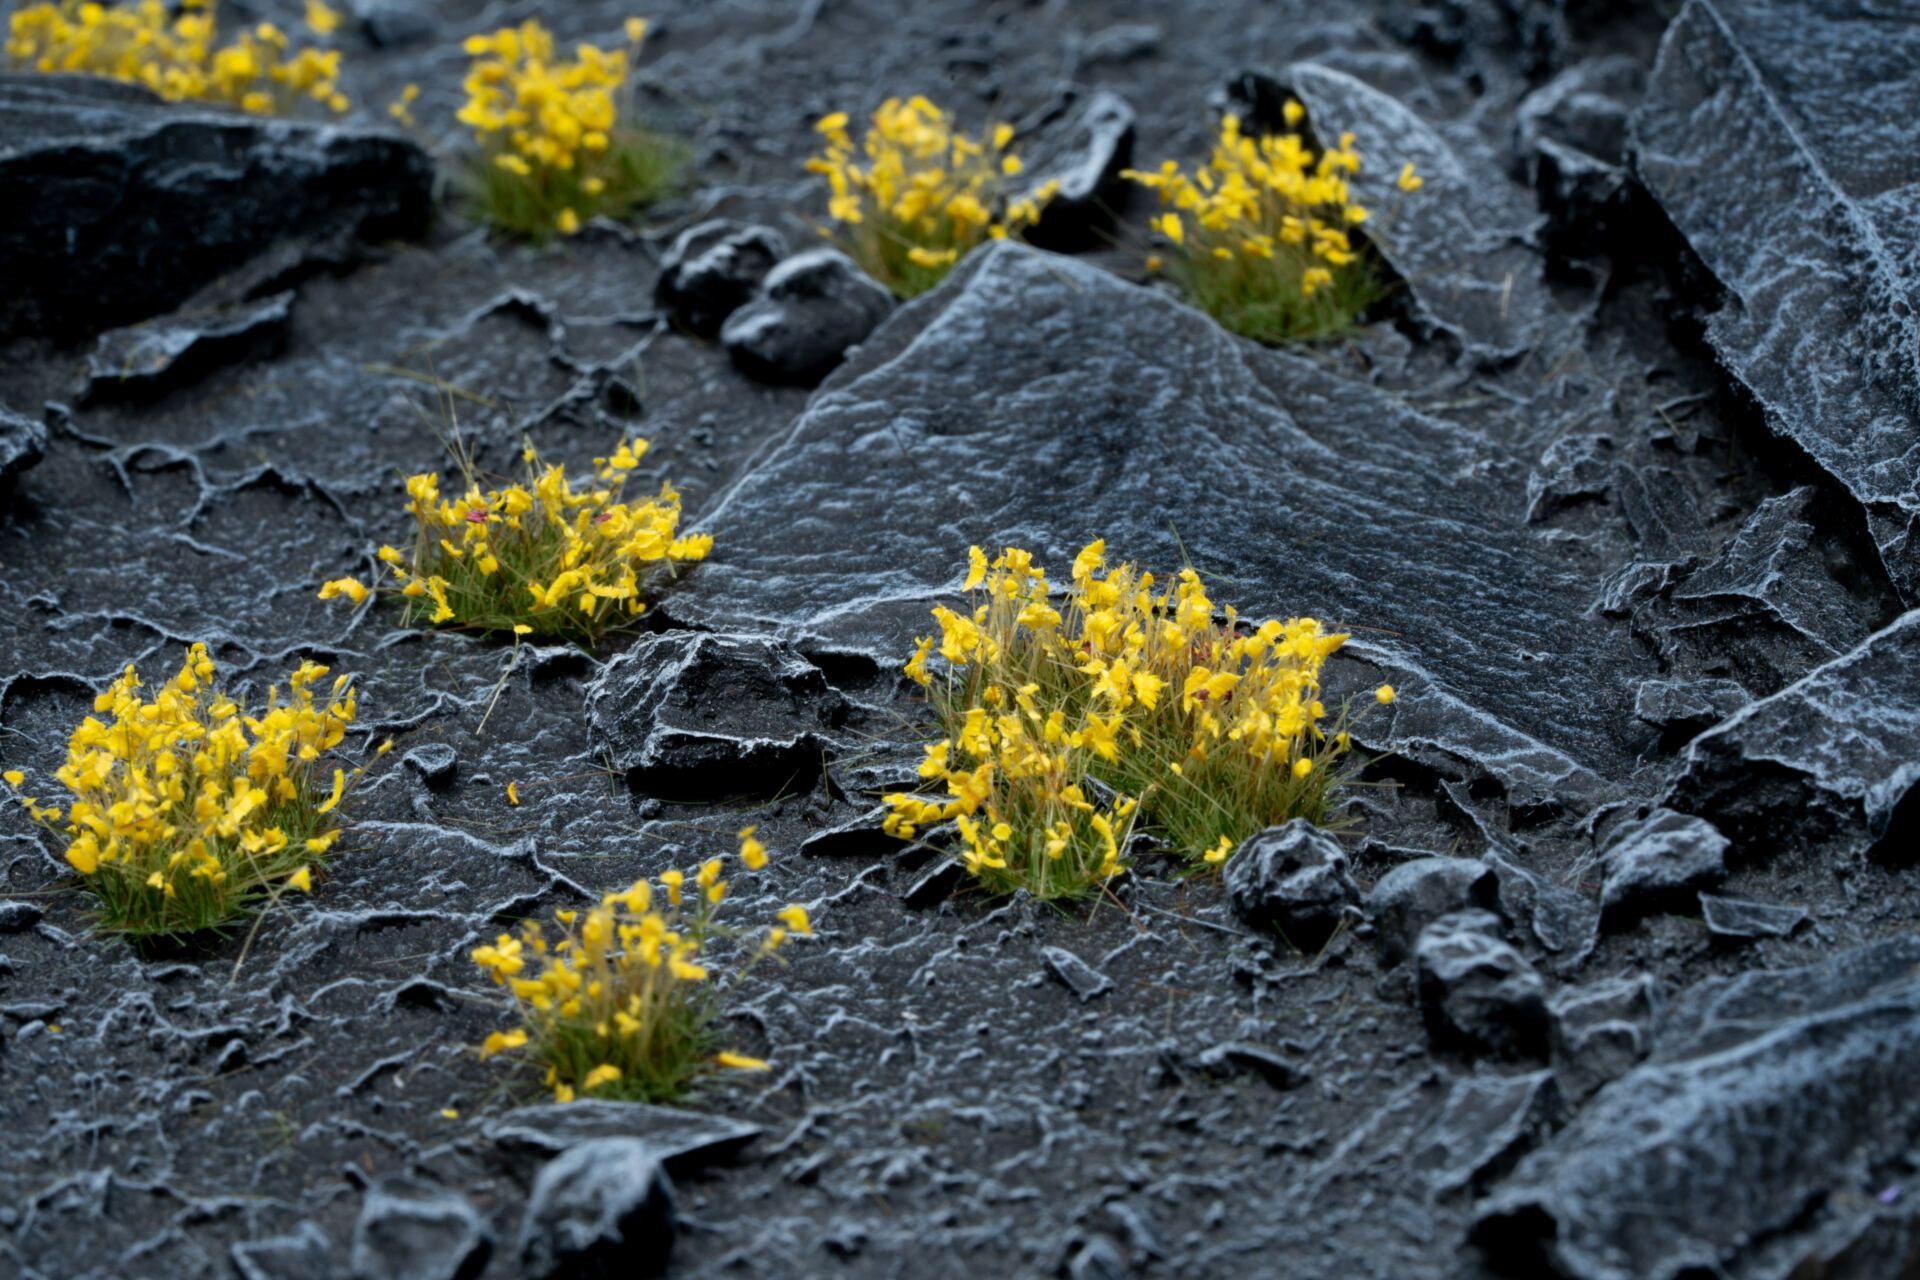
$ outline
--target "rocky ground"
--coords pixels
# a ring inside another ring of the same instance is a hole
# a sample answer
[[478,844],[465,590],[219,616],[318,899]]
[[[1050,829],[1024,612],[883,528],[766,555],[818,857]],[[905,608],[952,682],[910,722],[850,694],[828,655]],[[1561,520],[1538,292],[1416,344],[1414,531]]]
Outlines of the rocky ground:
[[[1421,5],[771,2],[658,4],[641,78],[651,118],[694,143],[697,193],[541,252],[496,242],[432,200],[429,157],[373,123],[407,81],[429,126],[457,105],[465,35],[540,12],[564,40],[615,40],[624,6],[366,2],[343,39],[359,114],[338,131],[236,122],[94,86],[0,77],[0,764],[45,773],[93,695],[129,660],[155,671],[192,640],[261,685],[304,654],[361,675],[364,742],[395,736],[328,877],[255,939],[159,956],[95,938],[54,848],[10,808],[0,823],[0,1271],[27,1277],[446,1277],[538,1273],[600,1195],[630,1210],[618,1275],[661,1263],[683,1275],[1857,1277],[1919,1275],[1920,882],[1913,868],[1920,763],[1920,150],[1920,24],[1898,4],[1447,0]],[[1341,839],[1278,831],[1223,884],[1148,857],[1110,900],[1068,912],[968,894],[939,854],[882,837],[873,798],[911,773],[919,705],[895,672],[974,543],[1026,545],[1059,566],[1090,538],[1164,573],[1187,558],[1246,615],[1312,613],[1354,633],[1333,688],[1399,687],[1358,735],[1375,756]],[[820,934],[740,992],[728,1040],[775,1063],[670,1110],[545,1105],[472,1050],[505,1013],[467,951],[508,924],[729,847],[749,821],[777,852],[769,872],[737,884],[744,916],[806,902]],[[730,331],[655,304],[662,262],[681,230],[723,216],[808,247],[825,201],[800,169],[817,115],[911,92],[1010,120],[1085,196],[1044,238],[1076,255],[997,245],[882,322],[817,391],[758,379],[807,375],[827,303],[797,270]],[[522,434],[576,465],[636,429],[716,546],[632,638],[595,657],[403,629],[390,605],[342,611],[314,594],[404,531],[400,475],[440,463],[453,423],[484,464],[505,470]],[[1223,105],[1258,118],[1290,91],[1371,159],[1414,160],[1428,186],[1376,243],[1399,284],[1377,321],[1339,345],[1272,352],[1240,341],[1141,278],[1143,205],[1097,180],[1129,143],[1140,161],[1198,156]]]

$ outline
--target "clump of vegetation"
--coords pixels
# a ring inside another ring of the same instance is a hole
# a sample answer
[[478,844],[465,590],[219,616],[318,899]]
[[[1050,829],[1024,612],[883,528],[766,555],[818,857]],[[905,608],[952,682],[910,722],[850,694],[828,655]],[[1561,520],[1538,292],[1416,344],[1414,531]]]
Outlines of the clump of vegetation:
[[[669,482],[645,501],[625,502],[622,490],[648,449],[645,439],[623,443],[610,457],[594,459],[596,484],[576,489],[562,466],[545,464],[530,444],[524,446],[525,482],[483,491],[468,460],[460,459],[466,485],[463,495],[449,501],[441,496],[437,473],[417,473],[405,482],[417,535],[410,553],[384,545],[378,553],[407,605],[406,620],[494,633],[562,639],[593,647],[607,632],[636,623],[647,606],[646,597],[680,565],[704,560],[713,545],[711,535],[680,535],[681,498]],[[364,602],[371,588],[354,578],[326,582],[319,598]]]
[[[1309,617],[1244,625],[1230,607],[1220,623],[1197,573],[1183,569],[1172,589],[1156,593],[1154,577],[1127,564],[1107,568],[1104,542],[1094,542],[1077,556],[1064,613],[1054,606],[1045,572],[1024,549],[1009,548],[991,562],[976,546],[964,586],[977,600],[969,614],[936,607],[940,636],[922,638],[905,672],[928,690],[946,735],[928,745],[920,773],[940,793],[889,795],[888,832],[909,839],[934,822],[954,822],[966,867],[992,892],[1025,889],[1041,899],[1070,898],[1092,892],[1123,869],[1126,845],[1136,829],[1156,835],[1197,866],[1218,865],[1246,836],[1297,816],[1325,824],[1350,746],[1343,712],[1329,733],[1318,681],[1323,663],[1346,640]],[[1391,702],[1391,686],[1381,686],[1375,696]]]
[[994,124],[979,140],[956,128],[951,118],[925,97],[887,100],[874,114],[858,149],[848,131],[849,117],[841,111],[816,122],[827,149],[807,162],[807,169],[825,175],[831,187],[829,215],[836,227],[828,233],[863,269],[902,299],[922,294],[942,281],[959,259],[989,238],[1004,238],[1036,223],[1058,183],[1046,183],[1030,196],[1012,197],[1012,182],[1025,167],[1009,146],[1014,132],[1011,124]]
[[[609,51],[581,42],[571,59],[556,57],[553,35],[536,20],[466,39],[464,50],[473,60],[463,86],[468,96],[457,118],[471,129],[478,147],[470,169],[472,198],[481,217],[504,230],[538,240],[576,233],[585,220],[600,215],[619,217],[655,201],[674,187],[684,167],[685,153],[678,144],[636,124],[627,79],[646,35],[646,22],[634,17],[626,22],[627,48]],[[395,112],[404,122],[410,102],[402,100]]]
[[[177,674],[143,698],[141,681],[132,665],[93,705],[106,721],[89,714],[71,736],[67,759],[55,775],[72,797],[66,810],[22,796],[31,817],[65,841],[65,858],[98,900],[101,927],[136,937],[187,935],[235,921],[263,895],[310,890],[313,871],[324,866],[340,833],[337,810],[360,769],[327,764],[356,715],[356,695],[348,676],[336,678],[323,698],[314,693],[330,668],[305,661],[289,676],[286,698],[270,688],[265,706],[252,713],[222,689],[205,645],[195,644]],[[16,791],[25,784],[25,773],[10,769],[3,778]]]
[[[1373,215],[1353,199],[1347,181],[1363,165],[1350,133],[1317,155],[1297,131],[1254,137],[1242,133],[1237,117],[1224,116],[1210,161],[1190,176],[1169,160],[1155,172],[1125,171],[1124,176],[1155,191],[1164,210],[1152,223],[1168,247],[1166,269],[1194,303],[1232,331],[1266,344],[1333,335],[1352,327],[1385,290],[1382,270],[1350,233]],[[1409,164],[1403,166],[1396,185],[1407,194],[1423,184]],[[1298,125],[1305,115],[1300,103],[1289,101],[1284,108],[1288,125]]]
[[[219,44],[216,0],[181,0],[177,7],[153,0],[111,5],[77,0],[21,7],[10,19],[6,52],[13,69],[53,73],[82,73],[143,85],[168,101],[193,100],[226,103],[256,115],[288,115],[304,102],[316,103],[339,115],[351,105],[339,88],[340,51],[293,47],[291,38],[272,23],[260,22]],[[320,0],[306,0],[307,25],[324,37],[336,29],[340,16]]]
[[[675,869],[606,896],[591,910],[555,912],[559,936],[553,940],[536,920],[473,951],[471,958],[512,995],[518,1025],[489,1035],[481,1049],[482,1057],[524,1050],[527,1058],[544,1068],[544,1082],[562,1103],[582,1095],[643,1102],[674,1101],[715,1069],[765,1071],[766,1061],[718,1049],[716,1028],[726,993],[763,960],[775,955],[790,937],[813,932],[806,908],[792,903],[777,914],[778,923],[747,934],[727,930],[717,919],[728,888],[719,857],[690,872]],[[740,862],[750,872],[766,866],[767,852],[750,827],[741,832]],[[715,978],[716,954],[730,958],[725,977]]]

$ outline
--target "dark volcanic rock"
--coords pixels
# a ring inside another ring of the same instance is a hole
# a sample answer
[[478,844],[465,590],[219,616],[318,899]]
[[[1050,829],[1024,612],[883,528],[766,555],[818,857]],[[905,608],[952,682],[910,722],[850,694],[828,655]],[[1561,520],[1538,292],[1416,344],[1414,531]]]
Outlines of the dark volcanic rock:
[[672,1174],[691,1174],[708,1164],[729,1159],[761,1133],[760,1127],[743,1121],[665,1106],[585,1099],[569,1104],[541,1104],[514,1109],[487,1126],[486,1138],[517,1159],[547,1159],[587,1141],[610,1138],[638,1139]]
[[101,335],[87,361],[85,397],[92,400],[152,398],[195,381],[214,369],[250,357],[264,357],[279,351],[285,343],[294,293],[284,292],[268,298],[223,309],[204,315],[178,313],[130,328],[111,330]]
[[1879,1187],[1879,1171],[1904,1166],[1920,1124],[1920,1092],[1910,1088],[1911,1065],[1920,1049],[1920,938],[1905,936],[1809,967],[1707,980],[1685,994],[1660,1027],[1651,1059],[1601,1090],[1557,1140],[1528,1158],[1487,1203],[1474,1232],[1481,1246],[1507,1273],[1595,1280],[1664,1280],[1683,1275],[1785,1275],[1803,1253],[1840,1247],[1861,1232],[1875,1213],[1873,1200],[1841,1189]]
[[401,764],[430,787],[438,789],[450,786],[457,775],[458,757],[453,747],[445,743],[425,743],[408,750],[401,758]]
[[32,902],[0,900],[0,933],[16,933],[31,928],[40,921],[43,915],[42,908]]
[[655,287],[656,302],[675,321],[702,337],[716,337],[728,316],[751,300],[768,272],[789,253],[786,239],[770,228],[715,218],[682,231],[662,257],[660,274]]
[[1566,1095],[1577,1103],[1636,1065],[1650,1050],[1652,1026],[1664,1007],[1660,987],[1649,975],[1635,974],[1557,990],[1549,1000],[1553,1068]]
[[1585,61],[1568,68],[1523,99],[1517,108],[1514,145],[1526,175],[1561,242],[1569,248],[1588,247],[1611,229],[1604,224],[1624,210],[1628,188],[1626,154],[1632,110],[1645,88],[1645,70],[1631,58],[1617,55]]
[[[1751,704],[1689,744],[1682,771],[1669,790],[1666,802],[1679,810],[1706,815],[1741,846],[1743,853],[1762,854],[1782,849],[1824,848],[1844,855],[1866,852],[1890,833],[1898,807],[1920,775],[1920,610],[1909,612],[1851,652],[1818,669],[1773,696]],[[1894,856],[1911,855],[1912,850],[1887,849]]]
[[1300,817],[1244,840],[1225,865],[1223,880],[1233,906],[1242,919],[1259,930],[1276,930],[1291,947],[1310,953],[1320,950],[1340,926],[1354,916],[1360,893],[1350,873],[1347,855],[1333,835]]
[[1444,917],[1423,929],[1415,946],[1420,1001],[1429,1036],[1436,1048],[1506,1058],[1545,1057],[1547,1025],[1544,983],[1520,953],[1500,937],[1500,918],[1487,911],[1467,910]]
[[760,295],[728,316],[719,337],[737,366],[751,376],[767,382],[809,385],[820,380],[844,359],[849,349],[864,341],[894,306],[889,291],[864,274],[850,258],[835,250],[820,247],[786,258],[765,276]]
[[[1165,573],[1189,558],[1202,572],[1231,571],[1241,614],[1389,621],[1396,635],[1349,645],[1404,673],[1398,704],[1367,716],[1363,739],[1385,750],[1472,762],[1526,803],[1607,792],[1599,775],[1625,776],[1636,753],[1622,737],[1633,686],[1655,671],[1619,634],[1585,619],[1592,584],[1567,571],[1545,542],[1491,513],[1515,510],[1520,495],[1485,479],[1472,435],[1304,359],[1235,340],[1201,315],[1079,262],[1002,241],[971,254],[940,289],[902,309],[814,399],[786,437],[706,517],[729,534],[665,608],[707,626],[768,628],[824,649],[867,653],[891,667],[930,626],[926,609],[955,592],[969,544],[1025,546],[1061,570],[1088,540],[1104,535],[1110,553]],[[1423,572],[1407,573],[1407,547],[1423,547]],[[1159,513],[1180,511],[1177,539]]]
[[626,1136],[584,1141],[545,1165],[535,1179],[521,1230],[519,1254],[525,1274],[538,1280],[572,1277],[581,1280],[612,1280],[616,1277],[660,1274],[665,1270],[676,1232],[672,1188],[662,1165],[644,1141]]
[[796,773],[818,767],[831,730],[846,716],[846,701],[828,685],[822,672],[789,646],[757,636],[675,633],[650,638],[608,663],[590,686],[587,711],[591,733],[613,763],[638,785],[693,786],[735,795],[779,791]]
[[1710,932],[1720,937],[1743,940],[1766,937],[1785,937],[1810,917],[1804,907],[1756,902],[1703,893],[1698,896],[1703,919]]
[[1716,887],[1725,877],[1728,841],[1711,823],[1699,817],[1658,808],[1645,817],[1616,831],[1600,853],[1605,875],[1601,898],[1603,917],[1608,923],[1623,923],[1651,910],[1691,909],[1700,889]]
[[1655,679],[1643,682],[1635,693],[1634,714],[1643,721],[1666,730],[1694,734],[1730,716],[1752,701],[1751,695],[1737,682],[1724,678],[1706,677],[1692,680]]
[[1525,1153],[1547,1138],[1566,1110],[1552,1071],[1542,1070],[1518,1075],[1477,1074],[1455,1081],[1432,1127],[1424,1134],[1411,1162],[1424,1172],[1434,1193],[1443,1195],[1465,1190],[1476,1193],[1505,1175]]
[[1042,955],[1048,971],[1078,996],[1083,1002],[1090,1001],[1107,992],[1112,986],[1111,980],[1073,953],[1057,946],[1042,948]]
[[242,1280],[332,1280],[336,1272],[332,1262],[330,1240],[317,1224],[308,1221],[301,1223],[295,1233],[234,1244],[231,1253],[233,1263]]
[[1027,241],[1043,248],[1065,251],[1084,249],[1100,243],[1134,185],[1119,176],[1132,162],[1136,112],[1123,98],[1107,89],[1091,93],[1063,122],[1051,128],[1026,154],[1032,179],[1026,189],[1029,194],[1049,181],[1058,182],[1057,192],[1044,208],[1040,221],[1025,232]]
[[1859,499],[1887,570],[1909,605],[1920,602],[1920,452],[1913,448],[1914,405],[1920,401],[1920,257],[1912,251],[1920,204],[1899,122],[1920,113],[1920,81],[1910,74],[1920,55],[1920,27],[1888,22],[1865,7],[1827,6],[1808,13],[1757,0],[1690,0],[1666,35],[1633,129],[1636,172],[1694,251],[1728,292],[1727,303],[1708,318],[1705,337],[1730,371],[1752,392],[1773,427],[1790,437]]
[[1376,883],[1366,899],[1366,910],[1375,927],[1384,960],[1392,965],[1408,958],[1422,929],[1442,916],[1473,908],[1495,910],[1498,902],[1498,881],[1493,869],[1483,862],[1466,858],[1436,857],[1419,859],[1393,868]]
[[474,1206],[459,1193],[399,1174],[377,1181],[367,1193],[353,1236],[351,1269],[354,1280],[473,1280],[484,1270],[492,1250],[492,1237]]
[[48,443],[48,431],[42,423],[15,413],[0,404],[0,497],[4,497],[14,486],[17,477],[41,461]]
[[[1542,280],[1542,259],[1529,246],[1542,220],[1524,193],[1510,182],[1491,156],[1444,135],[1400,102],[1345,73],[1306,62],[1291,69],[1292,84],[1320,137],[1330,140],[1351,131],[1366,165],[1350,180],[1354,198],[1377,214],[1365,227],[1368,237],[1407,285],[1420,319],[1455,336],[1473,358],[1494,362],[1514,358],[1538,343],[1548,328],[1554,306]],[[1411,161],[1426,184],[1411,196],[1396,190],[1399,165]]]
[[163,104],[140,88],[76,77],[0,76],[0,189],[35,194],[0,206],[0,278],[9,282],[0,302],[0,335],[33,329],[69,336],[135,321],[168,310],[214,278],[284,237],[322,238],[347,232],[369,240],[415,235],[425,228],[431,205],[433,166],[421,148],[401,136],[346,127],[277,121]]
[[1311,1078],[1309,1072],[1277,1051],[1264,1045],[1235,1041],[1212,1046],[1198,1055],[1196,1061],[1198,1066],[1216,1076],[1226,1076],[1241,1072],[1250,1072],[1259,1076],[1276,1089],[1285,1090],[1296,1088]]

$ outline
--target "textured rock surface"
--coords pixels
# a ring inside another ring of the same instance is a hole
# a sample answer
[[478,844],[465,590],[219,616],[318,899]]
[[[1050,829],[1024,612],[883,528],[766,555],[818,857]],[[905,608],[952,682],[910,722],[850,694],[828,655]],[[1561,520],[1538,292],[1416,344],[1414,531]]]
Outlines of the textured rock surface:
[[1603,915],[1613,922],[1623,922],[1652,909],[1692,910],[1699,890],[1714,888],[1725,878],[1728,841],[1709,821],[1660,808],[1616,831],[1601,853],[1604,875],[1601,899]]
[[1483,1245],[1504,1259],[1585,1280],[1700,1274],[1785,1275],[1804,1250],[1842,1246],[1872,1222],[1880,1176],[1905,1158],[1920,1124],[1920,1097],[1905,1086],[1907,1064],[1920,1044],[1920,941],[1905,937],[1806,968],[1710,980],[1685,994],[1660,1026],[1653,1058],[1609,1086],[1550,1145],[1526,1160],[1484,1211],[1477,1230]]
[[718,218],[686,229],[675,239],[663,256],[654,298],[674,320],[703,337],[716,337],[725,319],[750,300],[766,275],[788,252],[785,239],[772,229]]
[[1648,975],[1639,973],[1560,989],[1549,999],[1553,1069],[1565,1094],[1578,1102],[1603,1084],[1625,1073],[1647,1054],[1651,1047],[1652,1025],[1664,1006],[1661,990]]
[[47,432],[44,425],[14,412],[0,404],[0,497],[12,491],[18,477],[38,463],[44,454],[47,443]]
[[1366,899],[1366,909],[1376,931],[1384,958],[1390,965],[1410,957],[1421,930],[1442,916],[1474,908],[1492,909],[1497,905],[1498,883],[1492,868],[1477,860],[1458,858],[1422,858],[1393,868],[1379,879]]
[[345,232],[373,240],[420,233],[428,218],[433,171],[423,150],[398,135],[179,110],[159,103],[142,89],[80,79],[0,75],[0,188],[35,192],[35,199],[10,200],[0,214],[0,275],[10,282],[0,305],[0,335],[38,327],[73,334],[155,315],[284,237],[320,238]]
[[457,1192],[404,1177],[391,1177],[376,1184],[368,1193],[352,1237],[351,1273],[355,1280],[474,1280],[484,1269],[492,1250],[492,1239],[474,1206]]
[[537,1280],[576,1277],[580,1280],[612,1280],[616,1277],[657,1275],[665,1271],[676,1232],[672,1187],[657,1157],[642,1140],[629,1137],[593,1139],[575,1145],[543,1167],[534,1180],[519,1242],[519,1259],[527,1275]]
[[729,315],[719,335],[737,368],[762,381],[814,385],[843,360],[850,348],[865,340],[892,308],[893,297],[836,249],[811,249],[784,260],[766,274],[757,297]]
[[1052,183],[1055,192],[1042,209],[1040,221],[1026,234],[1029,241],[1044,248],[1067,251],[1085,249],[1110,236],[1118,213],[1125,210],[1133,185],[1119,176],[1132,162],[1136,115],[1132,106],[1118,94],[1104,89],[1086,96],[1043,134],[1034,147],[1025,148],[1028,170],[1033,176],[1026,189],[1029,195]]
[[1689,0],[1664,40],[1633,129],[1636,172],[1729,296],[1707,321],[1707,338],[1728,368],[1757,399],[1772,426],[1790,437],[1862,502],[1886,569],[1909,604],[1920,603],[1920,456],[1913,448],[1913,407],[1920,396],[1920,260],[1912,246],[1920,221],[1920,187],[1891,132],[1893,121],[1920,108],[1920,84],[1908,73],[1920,51],[1920,30],[1882,20],[1865,7],[1836,6],[1811,22],[1762,0]]
[[252,356],[270,355],[284,344],[294,293],[283,292],[256,302],[225,309],[207,316],[181,312],[168,319],[102,333],[88,359],[84,395],[97,399],[137,399],[155,396],[198,378],[208,370]]
[[1338,928],[1356,918],[1360,893],[1351,875],[1347,854],[1330,834],[1301,818],[1246,839],[1230,856],[1222,877],[1235,913],[1256,929],[1278,932],[1285,944],[1308,953],[1322,948]]
[[1546,1047],[1545,984],[1525,958],[1500,936],[1500,918],[1485,910],[1466,910],[1442,917],[1423,929],[1414,947],[1420,1000],[1429,1035],[1438,1049],[1508,1058],[1542,1057]]

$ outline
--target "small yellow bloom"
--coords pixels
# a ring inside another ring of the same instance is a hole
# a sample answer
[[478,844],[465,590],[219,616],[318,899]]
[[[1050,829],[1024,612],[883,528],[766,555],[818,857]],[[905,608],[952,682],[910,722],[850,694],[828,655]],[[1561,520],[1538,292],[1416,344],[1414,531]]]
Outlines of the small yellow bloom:
[[576,211],[569,207],[561,210],[556,218],[556,227],[562,235],[572,235],[577,233],[580,228],[580,219]]
[[1306,779],[1313,770],[1313,763],[1310,758],[1302,757],[1293,763],[1292,770],[1295,779]]
[[582,1081],[582,1087],[590,1092],[604,1085],[619,1081],[623,1077],[619,1067],[603,1063],[591,1069]]
[[790,904],[776,915],[792,933],[807,937],[813,933],[806,908],[798,904]]
[[643,41],[648,29],[648,23],[641,17],[630,17],[625,20],[624,29],[626,36],[630,43],[637,44]]
[[770,1070],[770,1064],[764,1060],[728,1051],[721,1051],[715,1055],[715,1062],[720,1066],[729,1069],[756,1072],[765,1072]]
[[302,866],[287,879],[287,887],[302,892],[310,892],[312,887],[310,867]]
[[441,1117],[450,1121],[455,1121],[459,1119],[461,1114],[457,1108],[450,1107],[443,1108],[440,1112]]
[[24,783],[25,776],[23,771],[15,769],[0,773],[0,777],[11,786],[18,787]]
[[1410,193],[1419,190],[1424,184],[1424,179],[1417,174],[1412,162],[1405,163],[1397,179],[1397,185],[1400,190]]
[[1383,684],[1375,690],[1376,700],[1381,704],[1385,705],[1393,703],[1397,697],[1397,692],[1391,684]]
[[1305,117],[1305,109],[1297,100],[1289,99],[1283,106],[1282,110],[1284,122],[1289,126],[1297,126]]
[[326,582],[319,591],[318,598],[325,601],[344,596],[357,605],[365,601],[369,594],[368,588],[354,578],[341,578]]
[[331,35],[338,27],[341,20],[340,15],[321,0],[306,0],[305,9],[305,19],[307,26],[317,34],[323,36]]
[[769,858],[765,845],[755,837],[756,826],[749,825],[738,832],[740,843],[739,855],[744,865],[751,871],[758,871],[764,868]]
[[509,781],[506,787],[506,793],[509,805],[517,807],[521,802],[519,796],[516,781]]

